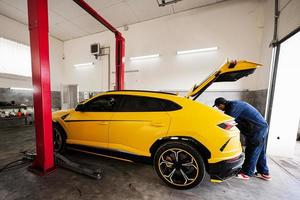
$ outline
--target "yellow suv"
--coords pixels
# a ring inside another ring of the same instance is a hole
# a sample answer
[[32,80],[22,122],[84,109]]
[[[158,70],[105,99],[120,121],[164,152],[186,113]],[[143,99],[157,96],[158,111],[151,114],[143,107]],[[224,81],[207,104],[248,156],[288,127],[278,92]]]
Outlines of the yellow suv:
[[180,189],[192,188],[202,181],[206,172],[210,174],[212,181],[218,182],[235,174],[241,167],[243,160],[243,156],[240,142],[239,131],[233,118],[194,100],[210,85],[214,82],[229,81],[235,81],[254,72],[260,64],[244,61],[227,62],[218,70],[200,84],[196,86],[184,97],[169,93],[149,91],[109,91],[93,97],[78,105],[75,109],[58,111],[53,113],[54,148],[58,153],[64,150],[65,146],[85,152],[90,152],[134,160],[134,158],[147,158],[152,160],[158,176],[170,186]]

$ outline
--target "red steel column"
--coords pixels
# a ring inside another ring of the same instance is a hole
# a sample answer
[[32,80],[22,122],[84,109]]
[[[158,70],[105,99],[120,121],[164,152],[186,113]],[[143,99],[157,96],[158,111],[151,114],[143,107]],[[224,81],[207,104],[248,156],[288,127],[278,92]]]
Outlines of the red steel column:
[[96,19],[99,22],[115,34],[116,42],[116,55],[115,53],[116,59],[116,83],[115,89],[118,90],[123,90],[124,88],[124,66],[125,46],[125,40],[122,36],[120,32],[107,21],[91,7],[83,0],[72,0],[76,3],[83,9]]
[[116,59],[116,90],[124,90],[124,69],[125,47],[125,40],[120,33],[118,34],[116,34],[116,53],[115,51]]
[[32,78],[34,90],[33,98],[34,100],[34,106],[36,138],[36,153],[37,155],[30,169],[39,174],[42,175],[46,174],[54,170],[53,140],[52,125],[51,100],[50,79],[49,54],[48,33],[48,13],[47,0],[27,0],[28,8],[28,17],[30,36],[31,59],[32,65]]

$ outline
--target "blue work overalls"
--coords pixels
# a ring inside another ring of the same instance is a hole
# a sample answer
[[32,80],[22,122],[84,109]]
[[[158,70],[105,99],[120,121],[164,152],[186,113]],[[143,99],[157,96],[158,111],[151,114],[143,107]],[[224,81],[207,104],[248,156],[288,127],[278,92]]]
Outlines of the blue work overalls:
[[256,167],[257,172],[264,174],[269,174],[269,170],[267,166],[266,153],[266,141],[268,130],[268,124],[262,116],[254,107],[247,103],[242,101],[227,101],[225,108],[225,114],[229,115],[235,118],[235,121],[242,126],[238,126],[242,134],[244,134],[246,139],[245,160],[243,164],[241,172],[249,176],[253,176]]

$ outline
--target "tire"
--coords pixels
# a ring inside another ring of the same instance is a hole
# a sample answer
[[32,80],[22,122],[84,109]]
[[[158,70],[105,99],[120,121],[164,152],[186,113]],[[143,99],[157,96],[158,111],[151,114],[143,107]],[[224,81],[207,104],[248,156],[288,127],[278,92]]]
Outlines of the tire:
[[53,146],[54,152],[60,153],[64,152],[66,144],[66,136],[65,132],[61,126],[59,124],[53,123]]
[[205,164],[199,152],[195,148],[185,142],[171,141],[166,143],[165,143],[158,148],[154,156],[154,166],[157,173],[160,178],[168,185],[174,188],[179,189],[188,189],[192,188],[196,186],[202,182],[205,176]]

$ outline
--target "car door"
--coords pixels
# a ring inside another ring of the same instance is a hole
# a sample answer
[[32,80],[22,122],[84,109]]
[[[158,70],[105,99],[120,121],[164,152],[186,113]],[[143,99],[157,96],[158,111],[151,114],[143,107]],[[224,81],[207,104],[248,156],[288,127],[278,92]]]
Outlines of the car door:
[[82,108],[79,110],[77,109],[65,118],[64,120],[68,130],[68,143],[73,144],[77,144],[95,147],[108,147],[108,130],[109,126],[114,110],[117,105],[119,101],[119,96],[115,95],[102,95],[91,100],[78,107]]
[[192,97],[194,100],[198,98],[212,83],[217,82],[232,82],[236,81],[253,73],[261,65],[256,63],[245,61],[230,61],[232,62],[227,62],[220,67],[217,71],[212,74],[200,84],[196,85],[190,90],[186,96],[187,97]]
[[150,154],[149,150],[151,145],[158,139],[162,137],[167,135],[168,130],[170,122],[170,118],[167,112],[165,112],[163,107],[160,101],[160,99],[156,98],[142,96],[124,95],[122,102],[118,111],[113,115],[110,126],[109,133],[109,148],[116,149],[134,154],[140,155],[149,156]]

